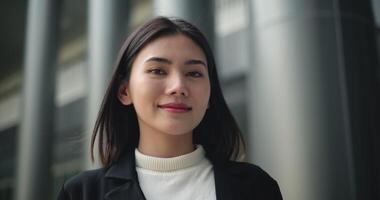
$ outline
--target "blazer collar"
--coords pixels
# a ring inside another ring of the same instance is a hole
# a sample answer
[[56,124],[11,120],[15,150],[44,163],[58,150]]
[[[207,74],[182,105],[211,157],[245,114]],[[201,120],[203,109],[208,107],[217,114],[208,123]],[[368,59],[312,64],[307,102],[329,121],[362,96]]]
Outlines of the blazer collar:
[[[105,194],[105,200],[119,200],[132,199],[145,200],[145,197],[139,185],[137,174],[135,167],[135,158],[134,151],[128,151],[125,155],[121,157],[119,161],[113,164],[107,171],[104,177],[109,180],[113,186],[111,190]],[[238,187],[239,182],[235,180],[234,176],[230,174],[230,171],[225,169],[226,163],[221,163],[213,162],[213,165],[215,182],[216,200],[234,200],[240,194],[235,194],[233,188]]]
[[231,175],[230,171],[225,169],[226,163],[213,163],[214,174],[215,182],[216,199],[219,200],[234,200],[240,195],[236,193],[234,188],[239,187],[239,182],[235,180],[234,176]]
[[113,178],[127,180],[131,180],[136,181],[138,180],[137,175],[137,173],[135,167],[135,158],[134,151],[129,151],[122,155],[118,161],[111,165],[111,166],[107,171],[105,175],[106,178]]
[[111,166],[106,172],[105,177],[111,186],[109,191],[105,194],[105,200],[123,200],[128,199],[145,200],[144,195],[140,188],[135,167],[135,158],[134,151],[129,151],[119,159],[120,160],[113,164]]

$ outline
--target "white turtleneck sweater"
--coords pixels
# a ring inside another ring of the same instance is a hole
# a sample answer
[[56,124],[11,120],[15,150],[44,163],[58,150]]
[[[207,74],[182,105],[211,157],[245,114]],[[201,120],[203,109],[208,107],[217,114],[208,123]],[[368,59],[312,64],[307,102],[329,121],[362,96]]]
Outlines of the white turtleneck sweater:
[[195,151],[188,154],[170,158],[162,158],[145,155],[135,149],[136,165],[136,169],[138,176],[140,186],[147,200],[216,200],[213,166],[205,156],[205,152],[202,146],[198,145]]

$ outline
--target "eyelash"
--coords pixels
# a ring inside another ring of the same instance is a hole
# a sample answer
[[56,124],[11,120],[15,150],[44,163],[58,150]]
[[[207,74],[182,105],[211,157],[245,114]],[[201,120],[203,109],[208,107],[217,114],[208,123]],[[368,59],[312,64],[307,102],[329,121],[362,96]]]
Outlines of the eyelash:
[[147,73],[150,73],[156,75],[166,75],[166,72],[164,70],[160,69],[151,69],[147,71],[149,72]]
[[[156,75],[161,76],[168,74],[164,71],[165,70],[160,69],[151,69],[146,72]],[[190,76],[194,78],[204,77],[202,76],[204,75],[200,72],[196,71],[191,71],[187,73],[186,72],[186,76]]]
[[203,77],[203,74],[197,71],[190,71],[192,72],[188,72],[187,75],[188,75],[195,78],[202,77]]

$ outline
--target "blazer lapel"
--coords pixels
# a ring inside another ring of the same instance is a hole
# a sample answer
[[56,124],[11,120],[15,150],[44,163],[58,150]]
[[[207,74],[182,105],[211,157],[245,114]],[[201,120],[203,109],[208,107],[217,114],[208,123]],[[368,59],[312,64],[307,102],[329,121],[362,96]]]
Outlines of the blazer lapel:
[[224,200],[247,199],[252,199],[252,197],[248,196],[247,195],[247,187],[249,191],[249,184],[244,181],[244,177],[237,176],[237,174],[235,174],[237,169],[230,169],[228,163],[214,163],[215,188],[216,194],[216,199],[219,200]]
[[106,192],[105,199],[108,200],[145,200],[145,198],[139,186],[135,183],[131,181],[129,181],[117,187],[116,187],[107,193]]
[[240,186],[235,183],[234,179],[229,172],[223,169],[222,165],[221,165],[214,163],[214,173],[215,181],[216,199],[219,200],[236,200],[239,195],[235,194],[236,190],[237,189],[235,188]]
[[119,161],[113,164],[106,172],[105,177],[107,179],[110,190],[105,194],[105,200],[145,200],[144,194],[142,192],[138,182],[137,173],[135,167],[135,161],[134,152],[132,151],[125,154],[127,155],[121,157]]

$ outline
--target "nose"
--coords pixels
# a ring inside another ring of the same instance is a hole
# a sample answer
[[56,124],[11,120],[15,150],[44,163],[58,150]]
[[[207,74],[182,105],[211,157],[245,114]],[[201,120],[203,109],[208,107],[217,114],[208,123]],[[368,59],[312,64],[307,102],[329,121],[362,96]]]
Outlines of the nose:
[[188,91],[186,81],[184,76],[178,74],[177,75],[173,75],[170,79],[169,83],[168,84],[168,88],[167,93],[170,95],[180,96],[187,97],[188,95]]

